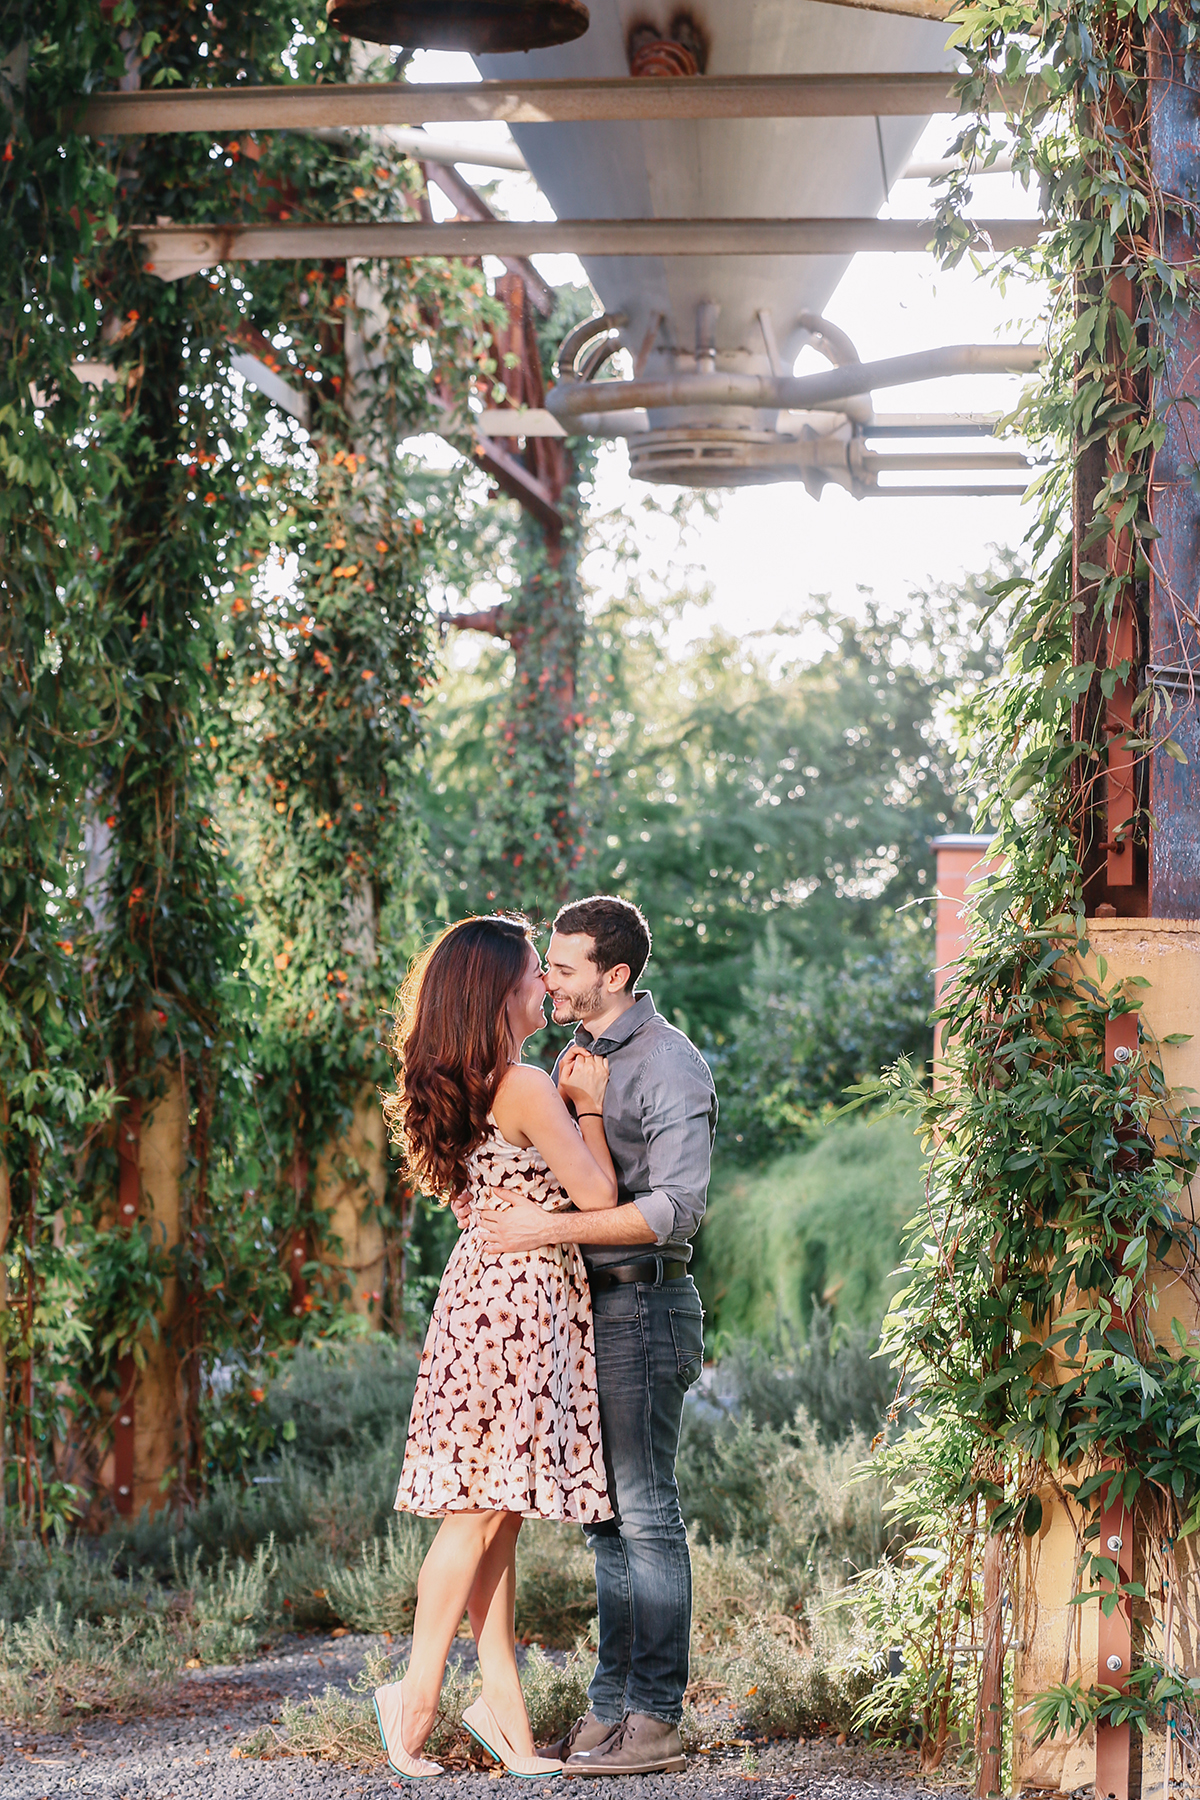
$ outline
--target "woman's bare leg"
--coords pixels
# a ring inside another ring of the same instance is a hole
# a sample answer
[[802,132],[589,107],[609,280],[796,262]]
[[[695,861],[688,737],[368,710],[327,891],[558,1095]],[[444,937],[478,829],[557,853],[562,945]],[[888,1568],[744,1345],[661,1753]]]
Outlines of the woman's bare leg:
[[402,1686],[405,1749],[414,1756],[419,1753],[433,1725],[439,1702],[449,1648],[471,1597],[480,1568],[496,1538],[512,1515],[495,1511],[446,1514],[424,1560],[418,1580],[418,1594],[411,1655]]
[[522,1521],[520,1514],[506,1514],[480,1564],[468,1602],[468,1614],[477,1646],[485,1700],[512,1747],[521,1756],[535,1753],[519,1677],[514,1643],[515,1573],[515,1549]]

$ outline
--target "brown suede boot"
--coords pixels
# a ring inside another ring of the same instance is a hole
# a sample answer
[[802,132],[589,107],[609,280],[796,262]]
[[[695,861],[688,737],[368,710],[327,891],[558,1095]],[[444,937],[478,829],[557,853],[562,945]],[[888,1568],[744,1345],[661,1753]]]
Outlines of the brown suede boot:
[[539,1756],[564,1761],[575,1751],[590,1751],[596,1749],[621,1728],[622,1721],[603,1721],[590,1710],[573,1724],[564,1736],[550,1744],[539,1748]]
[[630,1712],[623,1720],[619,1729],[610,1735],[602,1744],[591,1750],[575,1750],[565,1761],[563,1774],[588,1776],[612,1776],[682,1771],[687,1765],[677,1727],[650,1715]]

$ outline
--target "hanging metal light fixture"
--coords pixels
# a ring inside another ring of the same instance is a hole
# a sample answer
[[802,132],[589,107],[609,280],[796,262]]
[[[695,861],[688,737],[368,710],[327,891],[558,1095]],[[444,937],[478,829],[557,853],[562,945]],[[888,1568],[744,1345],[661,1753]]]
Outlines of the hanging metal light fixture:
[[331,25],[350,36],[381,44],[484,53],[529,50],[569,42],[585,33],[589,24],[588,8],[579,0],[327,0],[327,15]]

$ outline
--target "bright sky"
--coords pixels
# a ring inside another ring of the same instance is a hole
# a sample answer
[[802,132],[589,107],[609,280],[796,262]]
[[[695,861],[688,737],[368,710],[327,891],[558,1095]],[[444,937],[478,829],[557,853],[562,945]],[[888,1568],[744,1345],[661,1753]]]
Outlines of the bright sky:
[[[988,567],[992,545],[1017,548],[1030,521],[1018,501],[1007,497],[854,500],[831,484],[817,502],[796,482],[724,492],[716,519],[701,519],[689,547],[689,561],[700,567],[713,595],[703,619],[741,633],[767,633],[803,614],[810,595],[829,595],[838,607],[853,611],[862,587],[900,608],[912,590],[946,583]],[[952,272],[939,270],[930,255],[861,254],[854,259],[826,308],[826,317],[849,333],[864,361],[945,344],[1039,341],[1036,319],[1045,299],[1039,290],[1010,284],[1004,297],[967,262]],[[974,411],[1008,407],[1021,387],[1019,377],[976,377],[930,382],[876,395],[878,411]],[[1032,216],[1036,201],[1009,175],[989,175],[975,180],[975,213],[980,217]],[[630,480],[625,446],[617,444],[603,451],[597,497],[602,506],[636,506],[647,488]],[[554,217],[527,176],[506,174],[495,191],[498,208],[511,217]],[[475,68],[466,56],[424,51],[413,62],[410,79],[471,80]],[[899,181],[883,217],[924,217],[932,210],[928,182]],[[648,564],[665,571],[675,534],[641,513]],[[933,118],[913,157],[926,162],[944,155],[953,132],[951,119]],[[431,134],[481,144],[508,140],[502,125],[430,127]],[[534,262],[551,283],[586,278],[575,257],[535,257]],[[682,641],[702,628],[698,610],[672,633]],[[462,172],[478,183],[493,179],[494,171],[465,167]],[[805,352],[797,368],[824,366],[812,351]],[[586,571],[598,585],[605,581],[602,563]],[[434,195],[435,210],[444,216],[454,210]],[[965,479],[951,475],[911,478],[950,481]]]

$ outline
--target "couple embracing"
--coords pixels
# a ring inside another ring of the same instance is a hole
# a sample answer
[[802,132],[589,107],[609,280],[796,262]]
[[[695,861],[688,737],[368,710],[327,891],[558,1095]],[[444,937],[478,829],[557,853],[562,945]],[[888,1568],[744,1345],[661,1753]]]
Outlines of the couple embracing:
[[[466,1610],[478,1649],[483,1696],[463,1713],[464,1726],[508,1771],[521,1776],[642,1774],[685,1766],[678,1729],[688,1669],[692,1574],[674,1474],[684,1395],[702,1369],[702,1307],[688,1270],[690,1242],[704,1212],[717,1103],[705,1060],[636,987],[652,947],[646,921],[634,905],[605,895],[567,905],[557,914],[544,969],[526,923],[506,917],[470,918],[448,929],[417,964],[404,990],[398,1037],[400,1079],[384,1110],[421,1185],[452,1200],[463,1232],[445,1270],[422,1354],[396,1508],[442,1520],[420,1572],[411,1657],[404,1679],[376,1690],[376,1716],[391,1768],[411,1780],[443,1772],[420,1754],[435,1718],[449,1647]],[[579,1523],[596,1558],[600,1649],[587,1712],[559,1743],[534,1751],[514,1650],[515,1548],[524,1517]],[[575,1037],[551,1076],[520,1060],[523,1041],[544,1027],[547,995],[557,1023],[577,1022]]]

